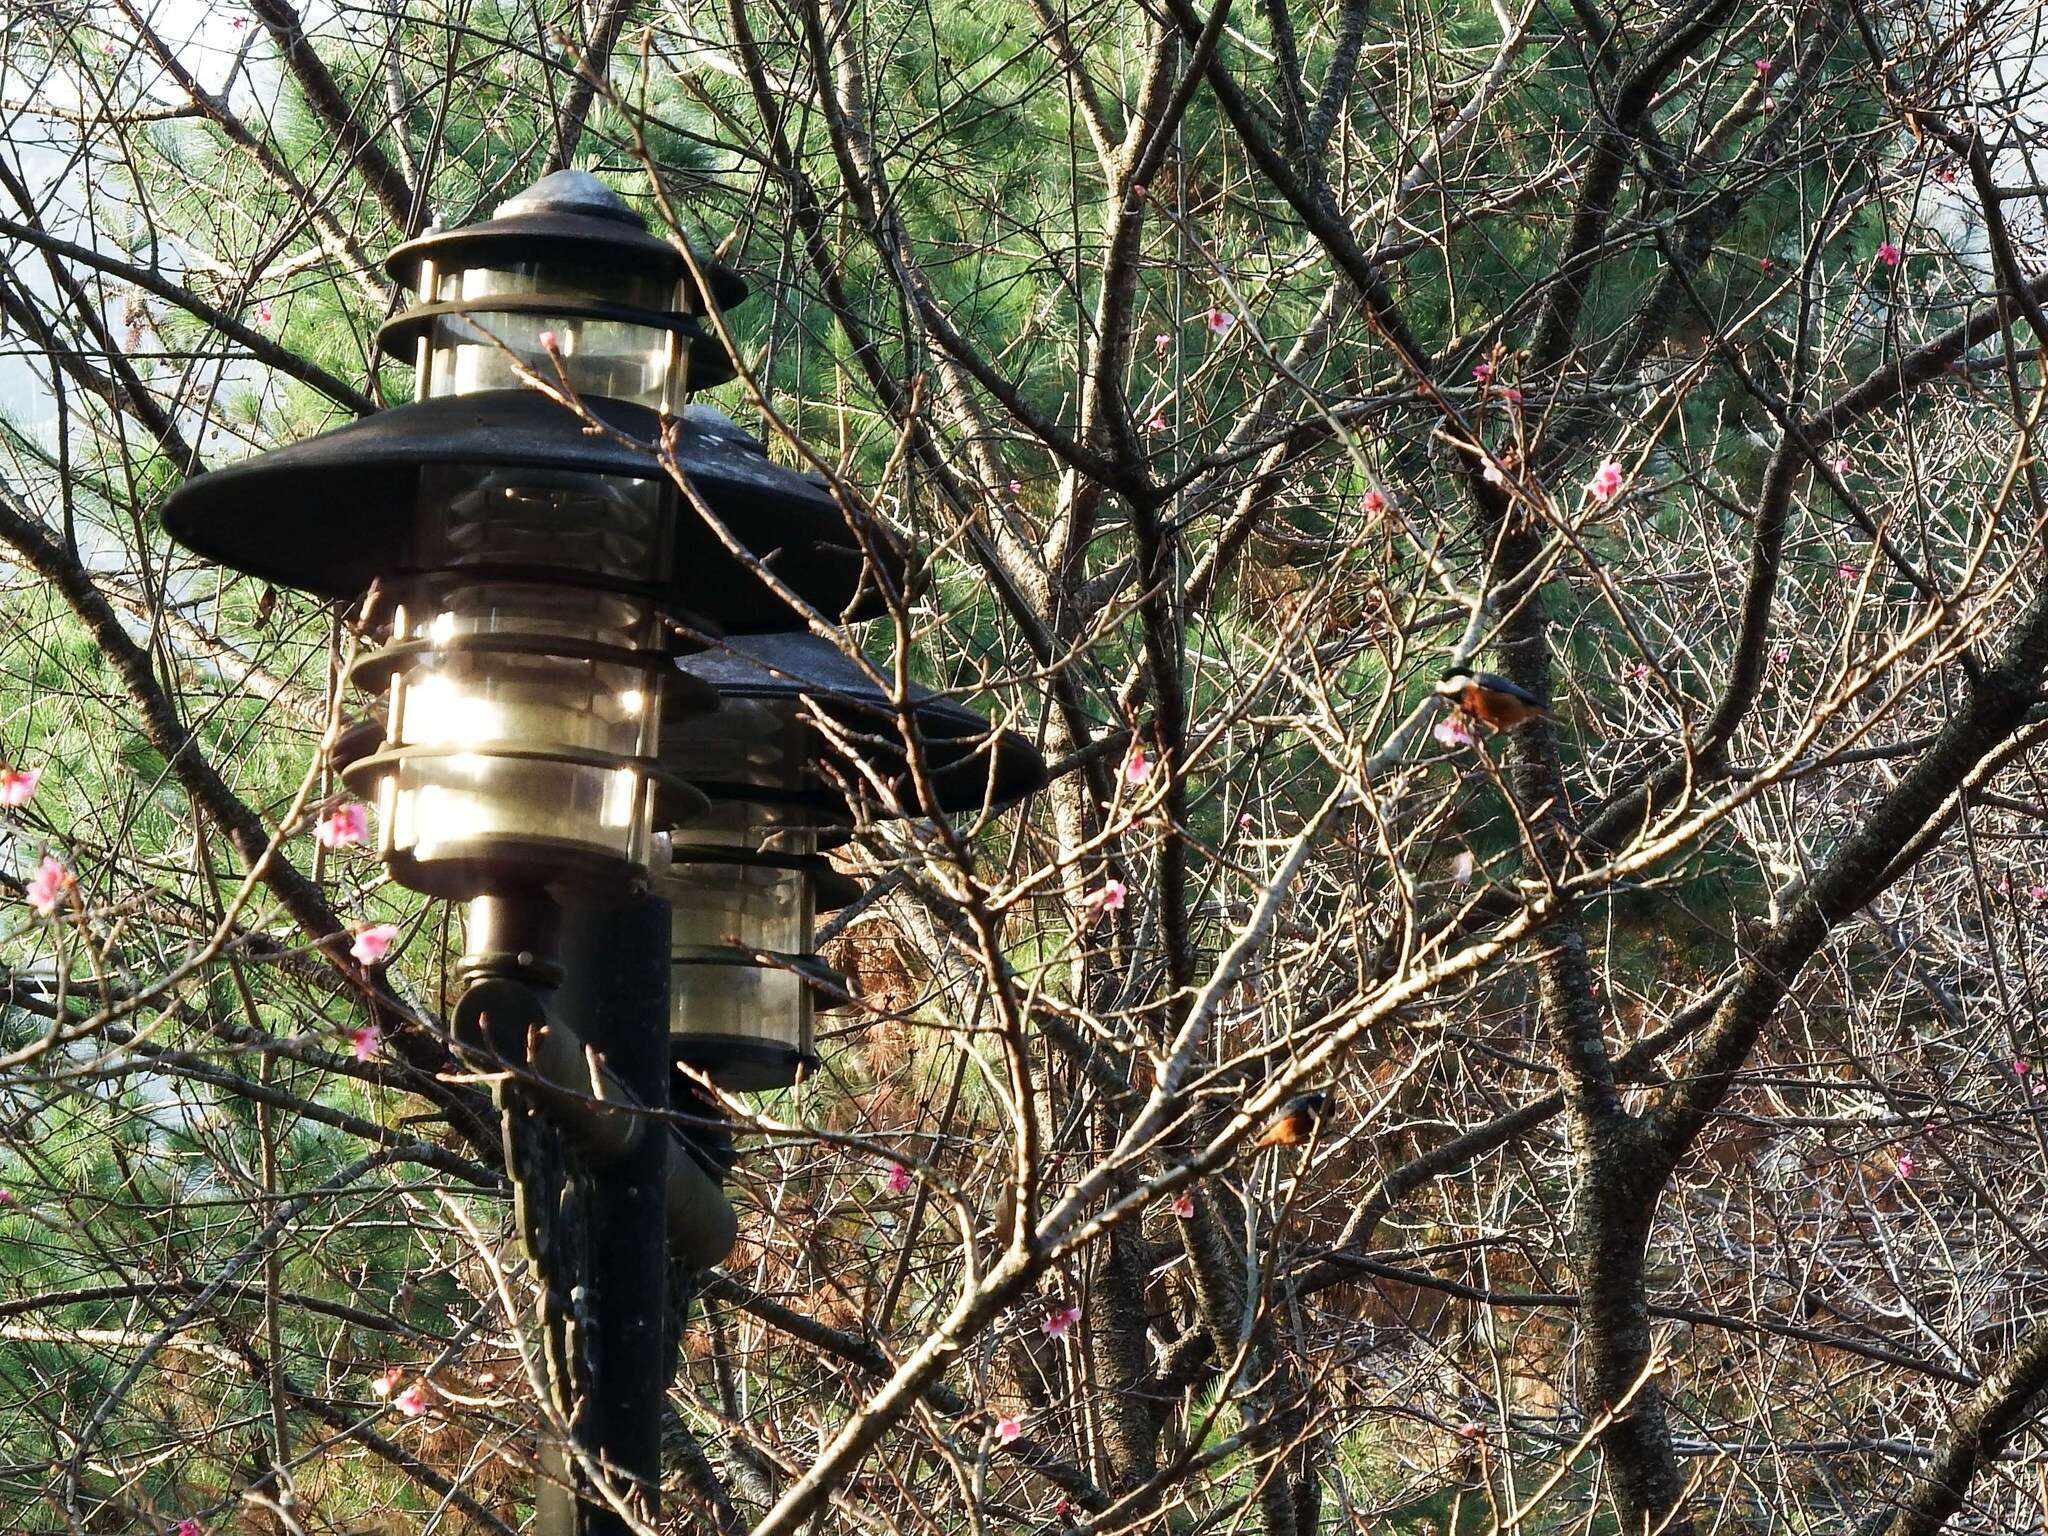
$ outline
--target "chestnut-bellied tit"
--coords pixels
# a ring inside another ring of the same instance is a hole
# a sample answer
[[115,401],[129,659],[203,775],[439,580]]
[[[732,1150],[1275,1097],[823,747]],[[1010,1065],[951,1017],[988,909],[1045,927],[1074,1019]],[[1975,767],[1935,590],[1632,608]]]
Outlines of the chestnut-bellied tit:
[[1479,672],[1460,666],[1446,670],[1433,690],[1467,715],[1494,730],[1511,730],[1547,712],[1547,705],[1526,689],[1499,674]]
[[1270,1146],[1298,1146],[1306,1144],[1313,1137],[1329,1106],[1329,1094],[1322,1092],[1311,1092],[1293,1097],[1284,1103],[1251,1146],[1253,1151]]

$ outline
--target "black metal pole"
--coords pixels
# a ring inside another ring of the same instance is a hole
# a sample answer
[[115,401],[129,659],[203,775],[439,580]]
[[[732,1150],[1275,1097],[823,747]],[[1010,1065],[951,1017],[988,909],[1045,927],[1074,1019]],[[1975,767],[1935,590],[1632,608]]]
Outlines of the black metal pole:
[[[587,1292],[578,1307],[587,1386],[573,1421],[577,1451],[602,1468],[637,1520],[652,1527],[659,1510],[661,1428],[667,1384],[666,1207],[671,1135],[652,1124],[623,1157],[587,1172]],[[564,912],[559,953],[563,976],[551,1011],[595,1051],[608,1071],[643,1107],[660,1114],[669,1106],[668,1006],[670,919],[668,903],[644,895],[606,909],[572,909]],[[625,1536],[632,1528],[578,1466],[570,1479],[577,1494],[544,1486],[535,1521],[539,1536]]]

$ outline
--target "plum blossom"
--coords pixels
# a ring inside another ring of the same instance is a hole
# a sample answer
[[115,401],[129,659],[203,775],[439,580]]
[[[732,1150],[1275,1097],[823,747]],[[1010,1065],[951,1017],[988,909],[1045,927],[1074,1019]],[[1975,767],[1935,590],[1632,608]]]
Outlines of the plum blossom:
[[1020,1437],[1022,1430],[1022,1421],[1020,1416],[1015,1414],[1005,1414],[996,1419],[995,1434],[998,1441],[1006,1445],[1013,1443]]
[[1135,744],[1126,761],[1124,771],[1126,780],[1134,785],[1143,783],[1150,776],[1151,766],[1149,758],[1142,744]]
[[558,349],[558,339],[554,330],[548,329],[540,332],[536,339],[539,346],[544,350],[552,354]]
[[381,1040],[381,1028],[373,1023],[361,1027],[351,1032],[350,1039],[352,1055],[359,1062],[367,1062],[373,1059]]
[[2028,897],[2037,905],[2048,904],[2048,885],[2036,883],[2029,886],[2027,893]]
[[1078,1306],[1069,1305],[1052,1309],[1041,1322],[1041,1327],[1048,1337],[1056,1339],[1065,1337],[1079,1319],[1080,1313]]
[[1878,261],[1887,267],[1894,268],[1900,265],[1903,254],[1901,248],[1890,240],[1884,240],[1877,248],[1876,254]]
[[1501,465],[1489,457],[1482,471],[1482,477],[1487,483],[1498,486],[1505,486],[1507,482],[1506,474]]
[[1587,492],[1597,501],[1609,501],[1620,492],[1625,482],[1622,466],[1618,461],[1610,458],[1602,462],[1587,485]]
[[908,1192],[913,1186],[912,1176],[903,1164],[892,1162],[886,1175],[884,1182],[887,1191],[894,1194],[902,1194]]
[[1205,324],[1211,333],[1220,338],[1228,335],[1236,323],[1235,316],[1219,308],[1212,307],[1205,314]]
[[1831,468],[1838,477],[1843,477],[1850,473],[1852,466],[1851,458],[1846,454],[1839,454],[1831,461]]
[[1008,483],[1008,491],[1010,495],[1015,496],[1021,494],[1023,487],[1021,481],[1012,478]]
[[1861,576],[1860,568],[1852,563],[1844,561],[1838,565],[1837,574],[1840,579],[1845,582],[1856,582]]
[[1137,198],[1142,199],[1146,194],[1146,185],[1139,183],[1133,183],[1130,189],[1132,195]]
[[351,802],[337,807],[315,825],[314,836],[323,847],[332,848],[361,845],[366,839],[368,831],[368,808],[361,803]]
[[0,1187],[0,1210],[18,1205],[18,1197],[10,1190]]
[[1170,1205],[1173,1216],[1184,1219],[1192,1218],[1194,1214],[1194,1203],[1191,1190],[1183,1189],[1175,1193]]
[[1502,398],[1510,404],[1518,406],[1523,402],[1523,395],[1519,388],[1509,386],[1500,391]]
[[197,1518],[187,1517],[180,1520],[174,1529],[174,1536],[203,1536],[203,1529]]
[[1492,364],[1483,362],[1474,366],[1472,370],[1472,377],[1478,384],[1485,385],[1491,381],[1493,373]]
[[54,914],[76,883],[76,876],[53,854],[45,854],[25,890],[25,899],[40,916],[48,917]]
[[351,946],[350,954],[363,965],[381,964],[389,953],[400,932],[397,924],[384,923],[368,926],[358,931]]
[[1476,866],[1475,854],[1468,849],[1460,852],[1453,861],[1452,876],[1454,882],[1460,885],[1469,885],[1474,877]]
[[28,769],[0,768],[0,808],[18,808],[27,803],[35,793],[42,770],[35,768]]
[[1457,1432],[1460,1438],[1470,1440],[1478,1438],[1482,1433],[1481,1428],[1478,1424],[1470,1422],[1462,1423]]
[[1767,256],[1760,259],[1760,269],[1763,273],[1768,274],[1774,271],[1774,260]]
[[392,1406],[407,1418],[417,1418],[427,1413],[431,1400],[429,1390],[423,1379],[414,1383],[392,1398]]
[[1773,72],[1773,62],[1767,58],[1760,57],[1755,60],[1755,69],[1758,76],[1767,80]]
[[369,1391],[379,1399],[389,1398],[397,1388],[398,1383],[403,1377],[403,1367],[391,1366],[371,1382]]
[[1145,424],[1147,431],[1156,433],[1166,431],[1168,424],[1162,410],[1156,409]]
[[1170,345],[1170,335],[1164,332],[1155,334],[1154,345],[1155,357],[1165,357]]
[[1367,516],[1376,517],[1385,515],[1390,509],[1391,503],[1386,494],[1377,488],[1370,488],[1359,499],[1359,510]]
[[1641,659],[1632,659],[1622,666],[1620,674],[1623,681],[1634,684],[1646,683],[1651,675],[1651,669],[1648,663]]
[[1776,112],[1777,106],[1775,97],[1767,94],[1761,100],[1759,104],[1761,111],[1767,114]]
[[497,69],[499,74],[506,79],[511,79],[516,75],[517,67],[517,60],[512,54],[507,53],[498,60]]
[[1897,1176],[1903,1180],[1911,1179],[1916,1171],[1917,1164],[1911,1152],[1901,1152],[1896,1159],[1895,1166]]
[[2022,1057],[2013,1059],[2011,1066],[2014,1073],[2021,1076],[2028,1074],[2031,1070],[2031,1063],[2026,1059]]
[[1454,713],[1439,720],[1433,729],[1433,734],[1438,741],[1448,747],[1458,748],[1472,745],[1474,741],[1473,733],[1462,716]]
[[1124,906],[1128,888],[1119,880],[1111,878],[1106,880],[1102,886],[1085,898],[1086,905],[1103,910],[1118,910]]

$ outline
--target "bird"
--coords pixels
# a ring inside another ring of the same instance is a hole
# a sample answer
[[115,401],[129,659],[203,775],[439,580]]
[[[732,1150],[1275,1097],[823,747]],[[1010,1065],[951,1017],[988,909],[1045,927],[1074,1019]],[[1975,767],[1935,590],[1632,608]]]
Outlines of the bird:
[[1311,1092],[1296,1096],[1286,1101],[1252,1144],[1251,1150],[1255,1151],[1269,1146],[1300,1146],[1311,1140],[1320,1125],[1329,1105],[1329,1094],[1322,1092]]
[[1456,666],[1443,673],[1433,690],[1468,716],[1495,730],[1511,730],[1548,713],[1547,706],[1530,691],[1498,674],[1473,671],[1465,666]]

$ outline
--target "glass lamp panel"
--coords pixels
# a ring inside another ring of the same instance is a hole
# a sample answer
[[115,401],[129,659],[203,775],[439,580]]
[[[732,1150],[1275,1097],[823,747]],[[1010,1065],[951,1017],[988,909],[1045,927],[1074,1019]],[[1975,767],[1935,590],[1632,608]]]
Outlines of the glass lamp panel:
[[706,783],[794,791],[804,787],[807,756],[807,729],[799,719],[799,704],[793,700],[758,700],[726,697],[715,711],[690,716],[671,729],[664,744],[664,761],[670,769],[686,779]]
[[[671,968],[671,1035],[754,1043],[808,1055],[812,1049],[814,998],[810,985],[793,969],[713,961],[678,962]],[[726,1087],[743,1089],[778,1086],[778,1082],[750,1080],[714,1061],[706,1063],[712,1077]]]
[[667,570],[672,534],[672,504],[665,482],[619,476],[458,465],[428,468],[422,475],[420,522],[413,568],[526,565],[548,573],[573,572],[631,582],[651,582]]
[[[815,913],[812,877],[808,870],[739,860],[768,844],[777,853],[810,854],[815,850],[815,834],[806,828],[781,828],[769,808],[728,801],[714,806],[709,816],[671,833],[673,854],[662,892],[672,906],[673,946],[677,961],[705,957],[705,952],[730,948],[798,955],[810,954]],[[739,856],[731,860],[717,858],[724,849]]]
[[[514,362],[543,379],[555,381],[557,358],[572,391],[624,400],[659,409],[673,404],[670,390],[676,347],[667,327],[561,314],[477,308],[436,319],[429,339],[428,396],[461,395],[485,390],[526,387]],[[497,296],[552,296],[614,304],[665,313],[675,308],[675,285],[647,276],[563,263],[537,262],[502,268],[472,268],[443,274],[435,297],[444,302],[480,303]],[[550,332],[556,341],[552,358],[540,338]]]
[[[646,868],[650,851],[652,799],[644,766],[657,749],[662,679],[661,619],[649,599],[588,582],[647,583],[662,574],[669,556],[668,504],[658,485],[619,478],[458,466],[427,471],[413,569],[392,610],[391,639],[412,646],[389,683],[387,745],[398,753],[378,786],[385,852],[419,867],[451,861],[579,855]],[[433,890],[430,870],[417,879]]]

